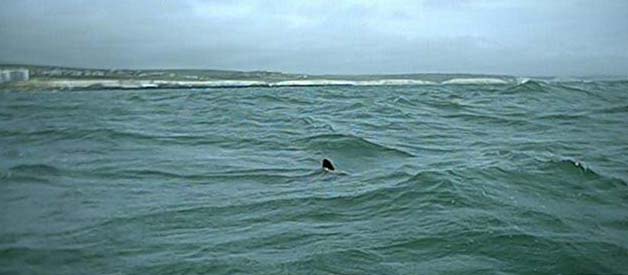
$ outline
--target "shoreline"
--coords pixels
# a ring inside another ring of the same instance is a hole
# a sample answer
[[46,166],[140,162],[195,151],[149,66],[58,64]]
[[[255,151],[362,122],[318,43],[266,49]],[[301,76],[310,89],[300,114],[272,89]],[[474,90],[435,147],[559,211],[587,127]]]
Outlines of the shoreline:
[[272,81],[252,80],[209,80],[197,81],[175,80],[108,79],[52,79],[46,80],[38,79],[34,79],[27,81],[7,83],[0,86],[0,90],[16,90],[20,91],[45,90],[98,90],[102,89],[123,90],[168,89],[221,88],[262,88],[285,87],[310,87],[333,86],[427,86],[450,85],[504,85],[514,83],[513,81],[499,78],[454,78],[439,82],[415,79],[389,79],[367,80],[350,80],[328,79]]

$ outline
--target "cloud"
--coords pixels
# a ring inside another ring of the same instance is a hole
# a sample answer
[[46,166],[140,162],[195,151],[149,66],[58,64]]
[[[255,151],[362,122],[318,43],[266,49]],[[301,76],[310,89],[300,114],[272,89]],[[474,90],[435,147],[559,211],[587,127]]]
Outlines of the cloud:
[[359,73],[450,72],[529,74],[625,74],[628,69],[626,46],[628,42],[628,2],[624,1],[409,1],[402,0],[380,1],[272,1],[256,0],[226,1],[222,0],[100,1],[62,0],[56,1],[34,0],[5,0],[0,11],[0,61],[92,67],[158,68],[211,68],[253,70],[272,70],[314,73]]

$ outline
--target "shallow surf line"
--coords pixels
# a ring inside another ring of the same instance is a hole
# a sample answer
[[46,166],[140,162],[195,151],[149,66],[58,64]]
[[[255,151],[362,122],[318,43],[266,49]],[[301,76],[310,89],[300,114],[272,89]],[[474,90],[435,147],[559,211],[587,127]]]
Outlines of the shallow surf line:
[[258,80],[201,80],[193,81],[171,80],[157,80],[125,79],[121,80],[111,79],[66,79],[44,80],[35,80],[23,83],[14,88],[18,89],[41,90],[134,90],[161,89],[188,89],[211,88],[263,88],[286,87],[321,87],[356,86],[423,86],[446,85],[495,85],[512,84],[514,81],[497,78],[455,78],[439,82],[435,81],[419,79],[383,79],[365,80],[321,79],[299,80],[270,81]]

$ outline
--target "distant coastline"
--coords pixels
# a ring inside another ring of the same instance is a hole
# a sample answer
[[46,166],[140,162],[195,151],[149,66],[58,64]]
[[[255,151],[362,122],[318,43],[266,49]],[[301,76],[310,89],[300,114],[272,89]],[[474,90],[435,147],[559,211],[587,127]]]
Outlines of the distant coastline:
[[177,89],[196,88],[230,88],[263,87],[308,86],[375,86],[424,85],[457,85],[490,84],[497,85],[515,83],[518,79],[512,76],[504,75],[469,74],[445,74],[437,73],[415,74],[363,75],[315,75],[260,71],[192,70],[179,69],[173,70],[144,70],[75,68],[55,66],[44,66],[13,64],[0,65],[0,69],[28,69],[31,78],[25,81],[8,82],[0,84],[0,90],[28,91],[43,90],[86,90],[109,89],[148,89],[171,88]]

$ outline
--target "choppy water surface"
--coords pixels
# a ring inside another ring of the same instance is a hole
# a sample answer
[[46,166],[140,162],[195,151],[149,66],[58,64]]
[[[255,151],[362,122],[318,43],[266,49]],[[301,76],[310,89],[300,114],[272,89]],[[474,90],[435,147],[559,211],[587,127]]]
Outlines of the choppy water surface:
[[[532,81],[514,85],[462,85],[383,87],[302,87],[184,90],[0,93],[0,273],[43,274],[104,274],[241,273],[387,274],[468,273],[628,273],[628,82],[546,83]],[[332,158],[341,173],[325,173],[318,167],[322,158]]]

